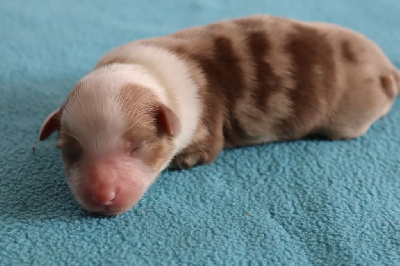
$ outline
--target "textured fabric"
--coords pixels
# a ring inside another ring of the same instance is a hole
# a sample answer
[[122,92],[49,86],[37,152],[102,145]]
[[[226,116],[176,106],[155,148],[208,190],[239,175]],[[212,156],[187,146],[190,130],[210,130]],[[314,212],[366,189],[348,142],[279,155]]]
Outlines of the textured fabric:
[[400,66],[400,0],[277,1],[273,0],[251,1],[181,0],[127,1],[118,0],[42,1],[2,0],[0,4],[0,264],[78,264],[82,265],[115,264],[236,264],[250,262],[305,265],[337,264],[400,264],[400,102],[399,98],[390,114],[376,123],[364,137],[348,141],[305,140],[225,150],[215,163],[189,170],[164,172],[136,207],[123,215],[109,219],[88,214],[75,203],[66,183],[60,155],[55,146],[56,135],[41,144],[38,140],[38,131],[44,118],[61,103],[74,83],[91,69],[102,54],[117,45],[136,39],[167,34],[182,28],[257,13],[265,13],[312,21],[332,22],[360,31],[379,44],[395,65]]

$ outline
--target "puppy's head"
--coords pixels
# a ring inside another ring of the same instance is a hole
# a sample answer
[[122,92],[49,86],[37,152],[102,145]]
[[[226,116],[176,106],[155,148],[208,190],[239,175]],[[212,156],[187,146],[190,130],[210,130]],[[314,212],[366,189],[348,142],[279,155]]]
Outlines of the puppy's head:
[[107,215],[114,215],[124,212],[137,203],[147,189],[160,173],[169,163],[173,155],[175,146],[174,138],[180,131],[180,122],[174,112],[166,106],[162,88],[145,70],[138,66],[113,64],[95,70],[83,78],[72,90],[60,108],[48,116],[40,131],[40,140],[44,140],[55,131],[60,130],[57,145],[61,148],[63,161],[66,169],[68,183],[76,199],[82,207],[89,211]]

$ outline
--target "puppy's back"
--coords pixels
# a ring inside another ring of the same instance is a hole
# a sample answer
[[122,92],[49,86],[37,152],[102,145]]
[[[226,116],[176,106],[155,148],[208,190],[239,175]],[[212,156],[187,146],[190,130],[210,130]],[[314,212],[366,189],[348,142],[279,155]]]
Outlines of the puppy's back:
[[233,146],[280,140],[301,138],[310,133],[318,133],[331,122],[331,118],[340,107],[340,100],[350,90],[361,90],[367,80],[378,87],[382,77],[393,74],[395,68],[377,46],[362,35],[335,25],[323,23],[310,23],[263,15],[258,15],[245,18],[220,22],[204,26],[186,29],[170,35],[134,42],[143,45],[162,48],[178,56],[186,65],[199,89],[198,93],[202,104],[198,131],[214,131],[221,127],[225,146]]

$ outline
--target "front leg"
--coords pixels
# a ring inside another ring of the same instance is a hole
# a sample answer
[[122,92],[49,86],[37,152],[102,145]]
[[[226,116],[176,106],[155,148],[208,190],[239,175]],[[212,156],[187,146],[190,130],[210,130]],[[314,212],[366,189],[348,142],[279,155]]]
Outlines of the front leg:
[[209,163],[215,160],[223,149],[224,143],[222,114],[219,116],[215,116],[208,120],[206,124],[204,119],[200,124],[192,141],[189,146],[184,149],[178,154],[175,156],[170,165],[170,168],[180,169],[184,169],[193,167],[197,165],[201,165]]
[[186,148],[177,155],[174,158],[170,165],[171,168],[185,169],[188,168],[209,163],[213,161],[217,158],[221,151],[223,146],[223,141],[219,141],[222,143],[217,143],[211,144],[211,141],[203,141],[205,142],[191,144],[190,146]]

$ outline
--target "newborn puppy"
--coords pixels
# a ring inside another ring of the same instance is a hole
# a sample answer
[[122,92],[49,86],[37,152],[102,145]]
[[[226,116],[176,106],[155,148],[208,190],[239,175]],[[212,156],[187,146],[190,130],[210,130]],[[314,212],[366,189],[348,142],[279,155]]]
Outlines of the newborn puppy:
[[163,169],[169,166],[185,168],[214,161],[223,148],[302,138],[311,134],[323,135],[331,139],[346,139],[358,137],[365,133],[372,123],[389,111],[400,88],[400,74],[380,49],[364,36],[340,27],[323,23],[308,23],[263,15],[258,15],[184,30],[168,36],[132,42],[110,51],[101,58],[95,69],[76,84],[63,104],[45,120],[40,132],[40,140],[44,140],[55,131],[59,130],[58,145],[61,149],[69,185],[76,199],[86,210],[106,215],[115,215],[126,211],[136,204]]

